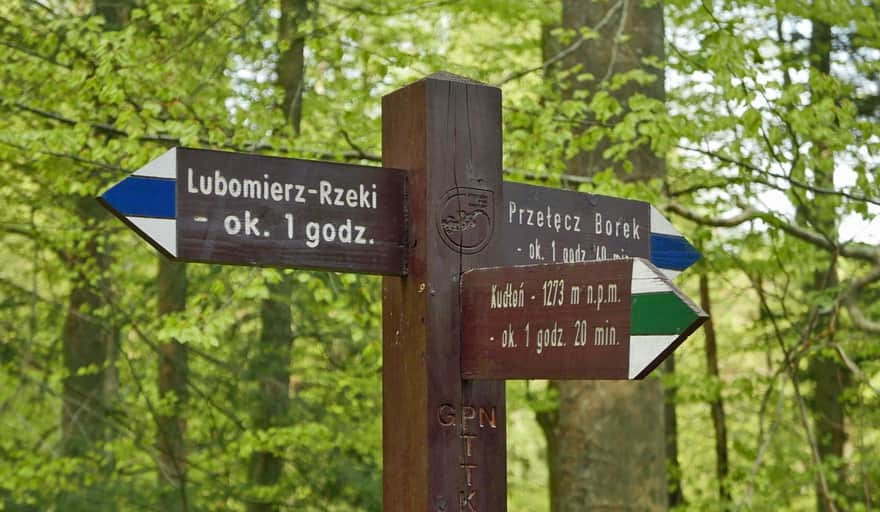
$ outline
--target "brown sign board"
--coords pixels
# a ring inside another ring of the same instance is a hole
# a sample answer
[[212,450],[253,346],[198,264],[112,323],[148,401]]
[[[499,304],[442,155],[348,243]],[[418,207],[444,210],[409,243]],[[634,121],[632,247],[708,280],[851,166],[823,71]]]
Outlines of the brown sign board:
[[700,253],[658,210],[647,202],[505,181],[503,185],[503,207],[501,227],[505,243],[504,258],[495,265],[516,265],[577,262],[634,257],[646,258],[671,278],[693,265],[700,257]]
[[184,261],[305,268],[383,274],[384,510],[425,510],[448,511],[506,510],[506,418],[504,378],[642,379],[706,319],[706,315],[667,280],[692,264],[700,255],[649,203],[501,181],[501,90],[463,78],[440,72],[383,97],[383,168],[174,147],[104,193],[98,200],[168,257]]
[[393,169],[187,148],[174,148],[107,191],[100,199],[113,212],[169,257],[184,261],[305,268],[403,276],[406,271],[406,173]]
[[651,224],[650,206],[647,202],[577,192],[506,181],[503,185],[504,212],[505,265],[521,265],[551,263],[568,263],[630,257],[648,258],[650,254]]
[[462,279],[462,340],[461,355],[462,377],[466,379],[641,379],[652,370],[707,318],[705,313],[680,292],[660,271],[647,260],[636,258],[581,263],[537,265],[478,269],[465,272]]

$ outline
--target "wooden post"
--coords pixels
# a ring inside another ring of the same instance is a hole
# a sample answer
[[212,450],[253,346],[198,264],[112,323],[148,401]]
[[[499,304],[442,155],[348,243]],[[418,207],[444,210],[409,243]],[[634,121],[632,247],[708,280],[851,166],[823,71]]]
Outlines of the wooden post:
[[383,283],[384,404],[383,435],[384,465],[383,496],[385,512],[443,512],[506,511],[505,395],[503,381],[462,381],[460,369],[460,277],[464,271],[500,262],[501,252],[502,151],[501,94],[497,88],[445,73],[437,73],[383,97],[383,166],[408,170],[409,246],[406,277],[385,277]]

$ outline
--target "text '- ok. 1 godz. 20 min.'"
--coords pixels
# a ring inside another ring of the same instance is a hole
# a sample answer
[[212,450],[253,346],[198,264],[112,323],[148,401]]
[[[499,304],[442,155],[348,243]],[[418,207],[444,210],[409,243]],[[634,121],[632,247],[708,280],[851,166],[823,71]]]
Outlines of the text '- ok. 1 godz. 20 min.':
[[[610,325],[607,318],[596,322],[595,316],[602,313],[602,309],[622,304],[623,298],[619,296],[618,284],[614,282],[582,284],[567,284],[564,279],[546,279],[541,282],[540,289],[527,289],[524,282],[516,284],[509,282],[491,284],[489,310],[509,309],[525,311],[540,308],[549,313],[555,308],[566,307],[585,307],[584,311],[590,311],[592,319],[582,318],[573,320],[570,327],[557,321],[552,322],[525,318],[519,327],[510,322],[500,334],[501,347],[506,349],[531,348],[539,356],[548,348],[598,346],[613,346],[619,344],[616,326]],[[493,335],[490,342],[495,340]]]

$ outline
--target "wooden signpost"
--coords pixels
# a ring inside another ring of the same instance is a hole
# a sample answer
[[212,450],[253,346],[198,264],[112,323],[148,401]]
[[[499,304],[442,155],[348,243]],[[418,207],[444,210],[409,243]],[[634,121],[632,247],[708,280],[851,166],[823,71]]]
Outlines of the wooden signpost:
[[587,261],[639,257],[647,259],[671,279],[700,259],[699,253],[675,227],[654,207],[647,202],[516,183],[503,183],[504,203],[503,227],[505,244],[502,266],[553,263],[571,263]]
[[460,366],[460,276],[466,270],[487,266],[500,259],[503,241],[496,224],[501,205],[502,148],[501,131],[501,90],[446,74],[436,74],[383,97],[383,165],[407,170],[410,229],[407,276],[403,278],[386,277],[383,282],[383,383],[384,511],[504,511],[506,500],[505,398],[503,381],[462,381]]
[[648,203],[502,182],[501,92],[498,88],[439,72],[383,97],[383,168],[182,148],[174,148],[108,190],[98,200],[168,257],[188,261],[305,268],[383,274],[383,511],[471,512],[506,511],[505,378],[641,379],[707,318],[667,280],[696,261],[699,253]]
[[641,379],[657,366],[688,336],[706,320],[707,315],[679,291],[654,265],[644,259],[637,258],[582,263],[538,265],[469,270],[462,277],[462,376],[467,379]]
[[185,148],[173,148],[106,191],[98,200],[169,258],[196,262],[263,265],[397,275],[405,274],[406,228],[404,204],[406,174],[401,170]]

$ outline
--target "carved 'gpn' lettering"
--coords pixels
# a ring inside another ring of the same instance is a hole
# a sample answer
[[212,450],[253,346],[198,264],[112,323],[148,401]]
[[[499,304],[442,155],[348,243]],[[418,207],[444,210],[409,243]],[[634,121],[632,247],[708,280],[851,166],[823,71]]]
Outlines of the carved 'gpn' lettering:
[[479,466],[476,462],[480,460],[479,432],[488,429],[497,429],[497,412],[494,406],[483,407],[471,405],[461,405],[460,410],[451,404],[445,403],[437,407],[436,416],[439,426],[446,428],[459,427],[459,437],[463,440],[460,467],[464,473],[465,490],[459,492],[459,512],[477,512],[477,491],[475,487],[477,481]]
[[[463,405],[460,412],[462,429],[463,432],[468,432],[468,422],[476,422],[481,430],[488,428],[497,429],[496,409],[494,406],[486,407],[477,407],[469,405]],[[437,409],[436,417],[440,426],[445,427],[452,427],[458,425],[458,415],[454,406],[450,404],[441,404]]]
[[437,417],[440,425],[444,427],[451,427],[456,425],[456,418],[455,409],[452,405],[446,404],[442,404],[438,409],[437,413]]

